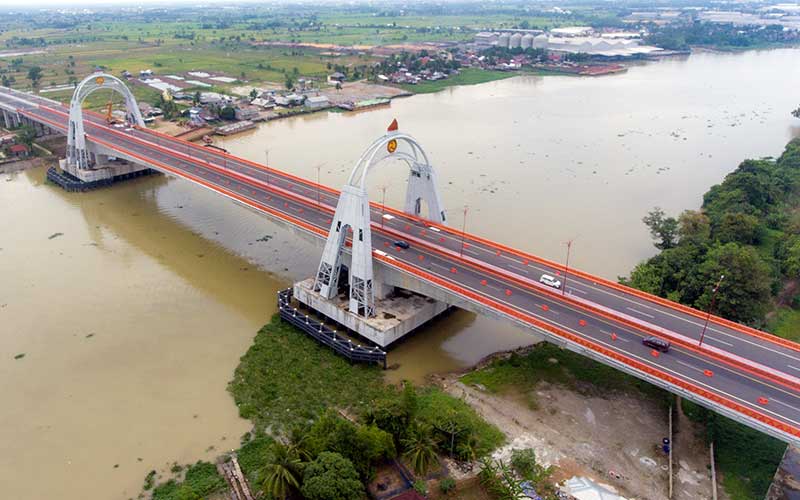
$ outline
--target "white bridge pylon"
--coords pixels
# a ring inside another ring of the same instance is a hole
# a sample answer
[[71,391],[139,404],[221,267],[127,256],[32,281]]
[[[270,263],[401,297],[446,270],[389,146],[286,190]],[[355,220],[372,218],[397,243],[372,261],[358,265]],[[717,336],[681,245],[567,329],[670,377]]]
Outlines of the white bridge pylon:
[[352,231],[352,258],[349,273],[349,312],[368,318],[374,315],[373,266],[370,221],[370,208],[367,190],[367,177],[371,170],[387,160],[399,160],[405,162],[409,169],[405,205],[405,212],[420,217],[423,203],[428,207],[427,219],[440,224],[446,223],[446,217],[437,188],[435,171],[422,148],[413,137],[398,131],[394,120],[387,134],[374,141],[361,156],[353,169],[347,182],[341,192],[313,287],[325,298],[332,299],[337,292],[341,263],[341,258],[348,234]]
[[67,150],[67,160],[69,164],[81,169],[88,169],[91,165],[90,156],[87,148],[85,136],[82,105],[87,96],[96,91],[105,88],[113,90],[124,97],[126,109],[126,121],[131,124],[146,127],[135,98],[128,87],[120,80],[114,76],[103,73],[95,73],[88,76],[77,85],[70,104]]

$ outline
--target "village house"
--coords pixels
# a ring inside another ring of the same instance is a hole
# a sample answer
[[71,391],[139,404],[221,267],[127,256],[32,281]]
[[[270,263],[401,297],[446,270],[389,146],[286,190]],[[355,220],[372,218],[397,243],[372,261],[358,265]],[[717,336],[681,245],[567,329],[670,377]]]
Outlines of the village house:
[[310,109],[322,109],[330,106],[330,100],[325,96],[308,96],[305,101],[305,106]]

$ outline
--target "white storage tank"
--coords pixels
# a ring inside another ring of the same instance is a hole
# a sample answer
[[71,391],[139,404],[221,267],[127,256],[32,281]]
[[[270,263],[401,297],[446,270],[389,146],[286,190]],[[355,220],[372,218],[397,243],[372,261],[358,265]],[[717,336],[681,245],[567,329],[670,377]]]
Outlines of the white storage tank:
[[502,33],[498,38],[497,46],[500,47],[505,48],[509,48],[509,41],[510,35],[507,33]]
[[544,34],[541,34],[534,37],[532,47],[535,48],[540,48],[544,49],[548,47],[548,36]]
[[522,37],[521,42],[521,48],[524,49],[532,48],[533,44],[534,37],[530,34],[527,34]]
[[521,45],[522,34],[516,33],[512,35],[511,36],[509,40],[509,48],[519,48]]

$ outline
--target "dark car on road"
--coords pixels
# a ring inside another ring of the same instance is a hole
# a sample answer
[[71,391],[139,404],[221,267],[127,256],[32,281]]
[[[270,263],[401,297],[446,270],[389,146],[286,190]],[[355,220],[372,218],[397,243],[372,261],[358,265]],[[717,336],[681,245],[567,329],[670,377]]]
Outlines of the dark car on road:
[[395,246],[402,249],[408,249],[410,246],[408,242],[401,240],[399,240],[394,242],[394,246]]
[[657,337],[647,337],[642,339],[642,343],[646,346],[664,353],[668,352],[670,348],[670,344],[668,341],[661,339]]

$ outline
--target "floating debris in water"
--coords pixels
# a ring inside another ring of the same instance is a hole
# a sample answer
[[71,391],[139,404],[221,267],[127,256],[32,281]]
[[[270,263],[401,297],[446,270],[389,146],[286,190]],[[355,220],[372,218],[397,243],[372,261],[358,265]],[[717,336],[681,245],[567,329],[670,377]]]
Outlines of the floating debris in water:
[[63,236],[64,233],[58,232],[56,232],[49,236],[48,239],[51,240],[58,237]]
[[26,354],[25,353],[21,353],[14,356],[14,359],[17,360],[24,358]]

